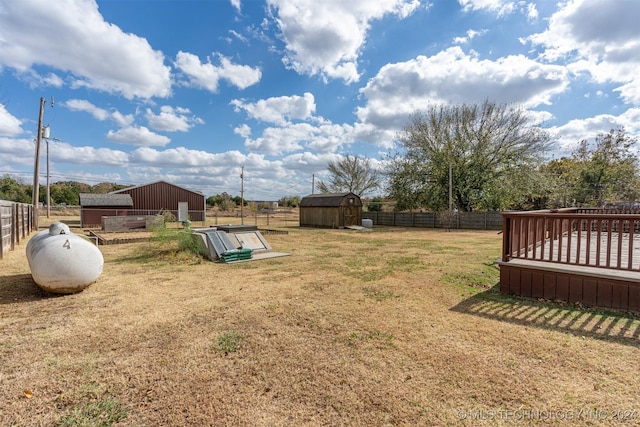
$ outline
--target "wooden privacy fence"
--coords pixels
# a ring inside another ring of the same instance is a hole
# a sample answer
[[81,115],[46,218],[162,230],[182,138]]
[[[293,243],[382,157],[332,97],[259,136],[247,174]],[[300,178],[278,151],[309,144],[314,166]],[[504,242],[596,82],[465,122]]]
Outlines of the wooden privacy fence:
[[362,218],[373,220],[373,225],[413,227],[436,228],[470,229],[485,230],[500,230],[503,226],[502,212],[457,212],[450,214],[447,212],[440,213],[432,212],[418,212],[414,213],[400,212],[362,212]]
[[16,244],[18,244],[31,233],[33,220],[33,206],[29,204],[18,203],[9,201],[0,200],[0,260],[10,250],[14,250]]

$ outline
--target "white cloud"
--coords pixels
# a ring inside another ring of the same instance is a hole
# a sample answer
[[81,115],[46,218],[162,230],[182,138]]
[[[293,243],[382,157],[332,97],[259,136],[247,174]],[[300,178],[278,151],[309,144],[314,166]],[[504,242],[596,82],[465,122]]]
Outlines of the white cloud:
[[284,157],[282,161],[284,166],[288,169],[292,170],[296,170],[301,172],[325,169],[330,161],[338,160],[340,156],[334,153],[321,153],[303,152],[301,153],[297,153]]
[[[46,65],[68,74],[65,79],[71,82],[72,87],[85,87],[112,93],[118,93],[129,99],[137,97],[146,98],[156,96],[165,97],[171,94],[170,69],[163,64],[164,58],[161,52],[153,50],[146,40],[133,34],[125,33],[119,28],[105,21],[99,12],[97,3],[92,0],[63,0],[52,2],[45,0],[22,0],[18,1],[3,2],[0,14],[0,26],[2,33],[0,40],[0,67],[10,67],[28,76],[33,65]],[[42,83],[59,86],[63,80],[53,74],[49,74]]]
[[134,120],[134,115],[125,115],[116,110],[110,112],[97,106],[86,100],[76,99],[70,99],[63,102],[62,105],[73,111],[77,111],[86,112],[90,114],[99,121],[104,121],[108,119],[114,120],[118,124],[123,127],[130,126]]
[[115,110],[111,112],[111,117],[119,126],[123,127],[127,127],[131,125],[133,123],[134,119],[134,115],[130,114],[125,115],[116,110]]
[[174,108],[170,106],[162,106],[159,114],[154,114],[151,109],[147,109],[145,116],[150,127],[155,130],[164,131],[180,131],[185,132],[195,125],[204,123],[203,119],[190,115],[190,109],[180,107]]
[[466,36],[462,37],[455,37],[453,41],[457,44],[462,44],[466,43],[476,37],[479,36],[483,35],[487,33],[487,29],[478,31],[471,29],[467,31]]
[[4,137],[0,136],[0,153],[3,153],[0,157],[0,166],[1,170],[5,171],[9,169],[13,170],[14,166],[27,165],[33,166],[35,157],[35,143],[34,139],[30,139],[22,138],[18,139],[9,137]]
[[111,116],[108,111],[98,107],[86,100],[76,99],[72,99],[65,101],[61,104],[73,111],[81,111],[86,112],[90,114],[98,120],[102,121],[106,120]]
[[286,54],[282,62],[300,74],[320,75],[325,79],[341,79],[348,83],[359,81],[357,62],[366,39],[371,21],[379,19],[388,14],[393,14],[402,19],[414,12],[420,5],[419,0],[353,0],[349,1],[337,0],[318,1],[314,0],[268,0],[271,12],[280,29],[281,35],[286,47]]
[[45,75],[41,75],[33,70],[29,70],[21,75],[22,79],[28,82],[31,88],[48,87],[52,87],[59,88],[63,87],[64,81],[61,77],[54,73],[48,73]]
[[122,144],[147,147],[150,146],[164,146],[170,142],[169,138],[165,136],[156,134],[152,132],[147,128],[143,126],[137,127],[127,127],[114,131],[110,130],[107,135],[107,140],[115,143]]
[[283,125],[293,120],[305,120],[311,118],[316,110],[315,99],[313,94],[307,92],[302,96],[295,95],[289,96],[274,97],[258,101],[254,103],[246,103],[242,100],[236,99],[231,101],[231,104],[235,106],[236,111],[242,110],[246,111],[249,117],[266,122]]
[[220,61],[220,66],[214,66],[208,58],[206,63],[202,63],[197,56],[187,52],[179,51],[176,57],[175,66],[181,70],[188,78],[187,85],[195,87],[203,88],[213,93],[218,91],[219,82],[222,78],[240,89],[244,89],[259,82],[262,76],[260,68],[253,68],[249,66],[233,64],[229,59],[221,55],[217,55]]
[[561,155],[566,155],[574,149],[579,141],[586,139],[593,139],[599,134],[608,132],[619,127],[623,127],[629,136],[639,138],[640,136],[640,108],[630,108],[623,113],[617,116],[609,114],[602,114],[592,117],[584,119],[574,119],[560,126],[549,128],[549,130],[554,136],[558,144],[558,150]]
[[603,2],[592,0],[572,0],[561,4],[559,11],[551,16],[548,28],[544,32],[532,35],[527,39],[534,45],[543,48],[542,57],[548,61],[569,60],[574,62],[569,67],[575,72],[588,72],[597,83],[609,82],[622,84],[616,88],[624,102],[639,105],[640,99],[640,35],[636,16],[640,16],[640,3],[636,0],[617,0],[613,2]]
[[118,167],[128,164],[128,154],[122,151],[105,148],[97,148],[90,146],[73,146],[64,142],[57,141],[52,143],[50,151],[51,159],[56,162],[83,165],[94,165]]
[[242,124],[241,126],[234,128],[234,133],[246,139],[247,138],[251,135],[251,127],[246,124]]
[[367,106],[357,108],[357,114],[361,121],[385,129],[400,129],[407,121],[410,114],[416,110],[425,108],[431,103],[472,103],[481,102],[486,99],[500,103],[517,103],[529,108],[550,103],[553,96],[566,90],[569,83],[566,70],[560,66],[539,63],[519,55],[500,58],[495,61],[479,59],[476,54],[466,54],[458,47],[452,47],[431,57],[420,56],[410,61],[386,65],[367,84],[360,92],[367,97]]
[[539,15],[538,11],[535,4],[530,2],[527,6],[527,18],[532,21],[537,19]]
[[325,123],[319,126],[315,126],[307,123],[299,123],[297,124],[290,124],[280,127],[272,127],[264,129],[260,137],[253,139],[249,138],[245,139],[245,147],[255,152],[273,155],[280,155],[284,153],[299,151],[306,147],[322,153],[333,152],[342,146],[353,142],[353,128],[348,125],[336,125]]
[[464,11],[467,12],[481,10],[485,10],[496,13],[498,17],[510,14],[516,9],[516,2],[512,1],[498,0],[458,0]]
[[0,104],[0,136],[16,136],[23,133],[24,131],[21,127],[22,123],[21,121],[8,112],[3,104]]
[[[247,37],[244,36],[236,31],[232,30],[229,30],[229,34],[230,34],[243,43],[247,43],[248,41]],[[231,41],[231,38],[229,38],[229,41]]]
[[230,0],[231,5],[235,8],[238,13],[242,12],[241,11],[241,0]]

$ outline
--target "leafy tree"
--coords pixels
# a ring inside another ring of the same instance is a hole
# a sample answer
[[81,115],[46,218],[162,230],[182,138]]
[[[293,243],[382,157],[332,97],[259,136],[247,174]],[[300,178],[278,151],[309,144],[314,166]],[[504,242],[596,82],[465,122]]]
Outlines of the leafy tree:
[[564,192],[568,197],[572,204],[584,206],[601,206],[607,202],[634,201],[638,198],[640,190],[640,182],[638,164],[636,157],[632,150],[633,145],[637,143],[637,139],[628,136],[623,128],[618,128],[598,135],[593,146],[589,144],[587,140],[581,140],[570,158],[564,158],[550,165],[556,173],[557,178]]
[[121,190],[130,186],[120,184],[103,182],[95,185],[91,189],[90,193],[103,194],[109,193],[111,192]]
[[285,196],[278,200],[278,205],[284,207],[289,207],[294,208],[299,206],[301,201],[301,197],[299,196]]
[[366,204],[367,208],[367,211],[372,212],[378,212],[382,211],[384,199],[380,197],[374,197]]
[[[56,204],[79,205],[79,193],[77,192],[78,186],[70,186],[63,184],[55,183],[57,184],[50,185],[50,196],[52,204]],[[44,189],[45,197],[46,199],[46,189]],[[43,194],[43,191],[41,190],[40,194]]]
[[241,196],[235,196],[231,198],[234,202],[236,206],[241,206],[239,205],[248,206],[248,201],[245,199],[244,201]]
[[[432,106],[426,110],[414,113],[399,135],[399,150],[389,156],[387,173],[389,178],[388,193],[396,202],[396,208],[401,210],[426,207],[437,211],[448,209],[449,201],[449,181],[451,172],[453,206],[463,211],[482,210],[499,210],[512,207],[524,199],[536,200],[540,192],[536,187],[537,181],[544,179],[538,172],[542,152],[549,140],[547,133],[531,125],[525,112],[519,107],[486,101],[482,104],[446,106]],[[536,176],[540,179],[530,180],[529,176]]]
[[207,198],[207,205],[212,206],[217,206],[220,210],[225,211],[230,211],[234,209],[237,205],[234,198],[225,192],[221,193],[223,194],[218,194],[214,196]]
[[22,182],[13,178],[10,175],[6,174],[0,178],[0,199],[10,201],[21,203],[32,203],[32,196],[30,191],[27,191],[27,186]]
[[[59,186],[69,188],[77,195],[80,193],[92,193],[92,187],[88,184],[75,181],[59,181],[54,184]],[[76,200],[75,204],[79,203]]]
[[574,206],[575,202],[573,190],[577,165],[575,159],[565,157],[558,159],[554,159],[542,165],[540,169],[541,173],[545,175],[548,184],[550,188],[546,208],[558,208]]
[[374,168],[370,159],[351,156],[347,156],[337,161],[331,161],[328,163],[329,177],[328,182],[320,181],[316,184],[316,188],[322,193],[352,192],[360,196],[364,195],[379,188],[381,179],[379,171]]

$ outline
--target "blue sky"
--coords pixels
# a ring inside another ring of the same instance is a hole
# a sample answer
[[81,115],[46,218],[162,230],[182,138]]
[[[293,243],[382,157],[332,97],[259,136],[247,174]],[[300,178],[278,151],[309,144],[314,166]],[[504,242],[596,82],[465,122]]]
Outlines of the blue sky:
[[[313,179],[325,178],[327,163],[346,155],[367,156],[379,168],[411,112],[439,103],[510,102],[526,107],[535,123],[549,130],[556,144],[547,157],[566,155],[577,142],[622,125],[631,136],[640,136],[640,31],[635,18],[640,15],[639,0],[512,1],[508,0],[265,0],[0,0],[0,175],[8,174],[32,184],[40,97],[45,99],[44,124],[50,126],[49,154],[51,182],[71,180],[93,184],[103,182],[136,185],[163,180],[209,195],[221,193],[240,195],[240,173],[243,166],[246,200],[275,200],[287,196],[311,194]],[[47,181],[43,149],[40,183]]]

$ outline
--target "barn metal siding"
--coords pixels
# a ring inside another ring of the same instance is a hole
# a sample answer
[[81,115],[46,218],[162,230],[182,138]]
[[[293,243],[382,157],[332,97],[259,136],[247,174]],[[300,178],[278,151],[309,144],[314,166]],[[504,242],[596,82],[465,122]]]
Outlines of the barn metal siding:
[[128,207],[116,206],[99,206],[101,207],[82,206],[81,211],[81,227],[86,228],[102,227],[102,216],[124,216],[129,215],[132,210]]
[[178,203],[183,202],[188,203],[188,215],[192,221],[205,221],[206,200],[204,195],[166,182],[158,182],[139,186],[121,190],[113,193],[125,193],[130,195],[133,201],[134,209],[138,211],[146,211],[150,214],[160,214],[168,211],[174,214],[177,219],[178,215]]

